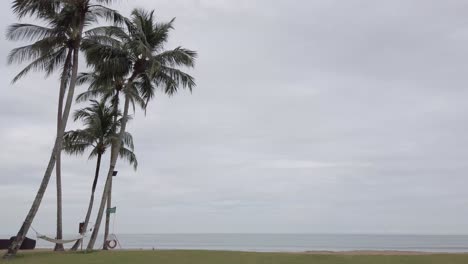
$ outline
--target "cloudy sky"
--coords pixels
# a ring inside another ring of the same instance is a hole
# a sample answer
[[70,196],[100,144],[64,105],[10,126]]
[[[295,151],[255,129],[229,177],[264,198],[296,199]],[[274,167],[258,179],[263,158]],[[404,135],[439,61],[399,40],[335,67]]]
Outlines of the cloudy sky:
[[[196,69],[191,72],[197,79],[197,87],[192,94],[183,91],[172,99],[160,94],[152,103],[147,115],[138,112],[129,128],[134,135],[140,166],[136,173],[125,163],[120,163],[113,196],[117,211],[116,231],[120,233],[199,233],[204,232],[305,233],[412,233],[424,234],[468,233],[468,86],[468,3],[464,1],[392,0],[315,1],[285,0],[123,0],[113,6],[127,15],[134,6],[154,9],[161,20],[177,19],[168,49],[181,45],[199,51]],[[0,56],[5,62],[0,65],[0,136],[2,143],[0,150],[0,233],[11,234],[16,232],[25,216],[43,175],[53,141],[58,82],[56,76],[46,79],[40,74],[32,74],[13,86],[9,83],[20,66],[6,66],[6,57],[10,49],[21,44],[8,42],[3,37],[0,41]],[[95,162],[84,157],[64,157],[64,233],[73,233],[84,216],[89,197]],[[33,226],[44,232],[53,233],[55,226],[55,182],[53,178]],[[15,21],[8,1],[0,1],[0,21],[4,28]],[[100,197],[103,184],[101,180],[98,192]]]

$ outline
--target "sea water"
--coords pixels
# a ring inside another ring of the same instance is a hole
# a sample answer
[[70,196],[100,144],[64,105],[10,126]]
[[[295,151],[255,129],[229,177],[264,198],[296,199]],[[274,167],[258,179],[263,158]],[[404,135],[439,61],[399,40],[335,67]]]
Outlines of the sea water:
[[[468,235],[356,235],[334,234],[116,234],[122,249],[183,249],[206,250],[250,251],[267,252],[279,252],[284,251],[293,252],[316,251],[342,251],[365,250],[374,250],[440,252],[468,252]],[[53,248],[52,244],[38,239],[37,248]],[[102,246],[102,235],[96,244],[97,248]]]

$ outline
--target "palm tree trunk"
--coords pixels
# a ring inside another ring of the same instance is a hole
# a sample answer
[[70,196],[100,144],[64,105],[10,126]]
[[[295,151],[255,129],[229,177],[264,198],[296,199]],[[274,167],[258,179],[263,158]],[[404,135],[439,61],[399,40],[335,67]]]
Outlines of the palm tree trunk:
[[[57,151],[61,150],[62,146],[64,130],[65,131],[73,100],[78,73],[79,51],[81,39],[79,37],[73,48],[72,76],[71,76],[69,89],[62,119],[62,126],[58,134],[57,134],[53,150],[46,170],[40,186],[32,205],[28,213],[13,242],[6,253],[3,258],[8,259],[14,257],[26,236],[37,213],[48,185],[55,164]],[[81,23],[79,31],[79,36],[82,35],[84,23]]]
[[[119,134],[119,138],[114,144],[111,151],[111,159],[109,169],[107,176],[106,181],[97,217],[95,224],[89,243],[87,247],[87,251],[93,250],[99,230],[101,223],[104,211],[106,205],[106,201],[108,197],[112,178],[118,158],[119,152],[124,134],[126,129],[127,122],[130,102],[128,95],[126,95],[125,98],[123,118]],[[127,87],[131,87],[134,77],[131,77],[127,83]]]
[[109,180],[109,189],[107,199],[106,217],[105,222],[105,228],[104,239],[103,250],[108,250],[107,243],[106,244],[108,237],[109,233],[110,215],[110,209],[112,206],[112,201],[111,203],[112,197],[112,184],[113,178],[112,176]]
[[[57,199],[57,216],[56,220],[57,222],[56,239],[62,239],[62,198],[61,177],[61,154],[57,153],[56,156],[56,177]],[[57,243],[54,248],[54,251],[64,251],[64,249],[63,244],[59,244]]]
[[[108,250],[107,242],[109,233],[110,217],[110,213],[109,211],[112,206],[112,185],[113,177],[111,177],[110,180],[109,193],[107,199],[106,215],[105,226],[104,241],[103,246],[103,250]],[[120,90],[117,89],[114,100],[114,119],[115,123],[117,123],[118,117],[118,110],[119,98]]]
[[[64,66],[63,71],[61,78],[61,84],[59,94],[59,98],[57,116],[57,135],[60,135],[60,130],[63,125],[62,119],[64,98],[70,70],[73,49],[69,49]],[[56,177],[57,199],[57,228],[56,239],[62,239],[62,198],[61,175],[61,149],[57,149],[56,154]],[[64,251],[63,244],[56,244],[54,250],[57,251]]]
[[[99,176],[100,167],[101,163],[102,155],[100,152],[97,157],[97,161],[95,175],[92,187],[92,190],[90,199],[85,219],[83,226],[83,234],[86,233],[92,211],[94,201],[94,197],[97,183]],[[82,239],[76,242],[71,249],[72,251],[76,251],[82,242],[83,242]]]

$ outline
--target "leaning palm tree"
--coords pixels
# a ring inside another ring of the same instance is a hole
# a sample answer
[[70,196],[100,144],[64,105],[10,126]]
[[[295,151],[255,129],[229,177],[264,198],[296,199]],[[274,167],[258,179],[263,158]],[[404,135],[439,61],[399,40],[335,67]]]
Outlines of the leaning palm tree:
[[[30,71],[39,68],[43,68],[47,76],[53,73],[57,68],[62,67],[57,116],[57,136],[63,125],[62,119],[64,98],[70,75],[72,64],[72,53],[73,55],[71,22],[69,19],[67,10],[63,10],[59,12],[52,11],[43,13],[41,17],[47,24],[47,26],[42,26],[31,24],[17,23],[10,26],[7,33],[7,38],[14,41],[27,39],[35,42],[33,44],[14,49],[9,55],[9,63],[17,62],[20,63],[25,61],[32,60],[32,62],[13,78],[14,83],[23,77]],[[57,239],[62,239],[62,216],[61,183],[61,161],[60,152],[56,152],[56,172],[57,194]],[[63,244],[56,244],[55,250],[63,250]]]
[[[146,106],[153,97],[156,88],[160,87],[169,95],[175,94],[180,86],[191,90],[195,85],[193,77],[179,69],[179,67],[194,67],[196,52],[179,47],[173,50],[163,50],[168,39],[170,31],[173,27],[173,20],[168,23],[159,23],[155,21],[154,12],[147,12],[143,10],[137,9],[132,12],[131,18],[126,20],[125,28],[117,27],[107,27],[93,32],[94,38],[90,37],[83,47],[88,62],[96,71],[112,80],[118,77],[125,79],[123,88],[125,96],[123,115],[119,135],[120,139],[125,135],[130,103],[129,93],[136,90],[144,100]],[[106,203],[110,190],[112,175],[117,162],[118,153],[114,150],[111,154],[110,165],[97,217],[87,250],[92,250],[94,246],[102,219]],[[113,144],[113,149],[120,149],[121,139]]]
[[[26,16],[33,16],[46,22],[50,27],[30,24],[16,24],[11,27],[8,34],[9,38],[15,40],[26,40],[35,41],[33,44],[13,50],[10,56],[9,62],[19,62],[32,61],[29,65],[15,77],[14,82],[31,71],[45,71],[49,74],[58,68],[63,67],[60,84],[57,120],[57,132],[53,149],[48,164],[38,191],[31,207],[22,225],[4,257],[9,258],[15,256],[26,235],[29,230],[41,203],[55,165],[61,166],[59,157],[62,147],[62,142],[72,103],[78,74],[79,54],[84,28],[101,18],[111,19],[116,23],[122,21],[122,17],[117,12],[102,5],[113,1],[109,0],[14,0],[12,8],[14,13],[21,19]],[[60,167],[57,171],[57,193],[58,197],[57,228],[57,238],[61,239],[61,190]],[[68,85],[68,93],[65,101],[65,93]],[[58,244],[57,249],[64,248]]]
[[[65,133],[64,140],[64,151],[73,155],[82,155],[86,150],[91,149],[89,159],[96,157],[97,161],[95,173],[91,191],[91,195],[84,222],[83,231],[87,230],[88,225],[93,207],[95,191],[99,176],[101,161],[102,157],[112,144],[112,142],[118,138],[116,132],[120,125],[120,120],[117,118],[119,114],[116,115],[113,108],[107,106],[105,99],[100,102],[92,99],[90,106],[75,112],[74,117],[75,121],[80,120],[84,123],[84,129],[71,131]],[[134,149],[133,140],[131,134],[127,132],[124,137],[121,148],[119,152],[120,157],[126,159],[136,169],[138,165],[136,157],[133,151]],[[71,249],[77,250],[82,241],[78,240]]]

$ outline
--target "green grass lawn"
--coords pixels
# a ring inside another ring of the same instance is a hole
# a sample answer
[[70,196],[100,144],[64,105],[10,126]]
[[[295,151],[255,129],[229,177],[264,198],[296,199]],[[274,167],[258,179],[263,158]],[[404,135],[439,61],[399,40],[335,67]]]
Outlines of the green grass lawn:
[[125,263],[134,264],[152,264],[156,263],[165,264],[310,264],[407,264],[431,264],[435,263],[446,264],[468,264],[468,255],[431,255],[409,256],[360,256],[338,255],[320,255],[300,254],[278,253],[254,253],[232,252],[196,251],[134,251],[130,252],[116,251],[114,252],[97,252],[88,254],[78,253],[59,253],[55,254],[46,252],[21,254],[13,260],[9,261],[4,261],[0,260],[0,263],[29,264],[76,264],[80,263],[99,264],[103,263],[116,264],[121,264]]

